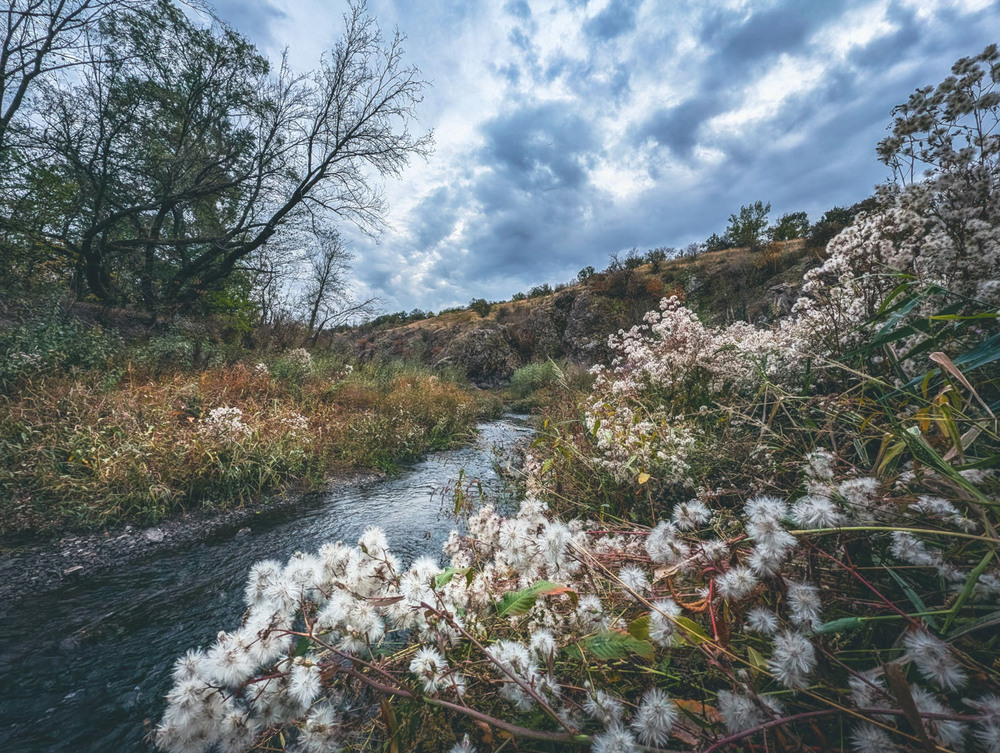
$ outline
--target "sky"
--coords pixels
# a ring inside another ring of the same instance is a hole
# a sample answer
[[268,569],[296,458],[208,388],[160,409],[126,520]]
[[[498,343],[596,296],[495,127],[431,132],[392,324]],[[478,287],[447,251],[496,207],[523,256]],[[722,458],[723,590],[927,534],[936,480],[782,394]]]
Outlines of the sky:
[[[1000,3],[987,0],[799,0],[369,0],[368,9],[388,35],[397,28],[406,35],[405,58],[429,83],[413,131],[433,130],[435,147],[429,158],[413,160],[400,178],[384,184],[389,208],[383,232],[373,238],[348,225],[341,228],[352,252],[357,297],[379,296],[383,310],[438,310],[482,298],[499,301],[539,284],[570,281],[583,266],[606,267],[610,253],[684,246],[725,230],[729,214],[756,200],[772,203],[771,221],[788,212],[806,211],[813,222],[834,205],[849,205],[870,195],[890,174],[876,159],[875,148],[891,119],[891,110],[917,88],[941,82],[955,61],[1000,40]],[[293,68],[309,72],[341,34],[343,0],[215,0],[216,12],[275,61],[286,49]]]

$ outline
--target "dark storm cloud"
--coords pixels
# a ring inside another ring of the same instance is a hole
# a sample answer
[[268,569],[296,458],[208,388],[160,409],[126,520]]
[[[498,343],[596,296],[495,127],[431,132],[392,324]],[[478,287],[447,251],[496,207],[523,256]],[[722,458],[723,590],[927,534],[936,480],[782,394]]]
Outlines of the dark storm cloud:
[[814,32],[843,6],[843,2],[833,0],[821,4],[782,6],[754,13],[747,18],[733,11],[717,11],[706,15],[701,28],[700,38],[712,51],[700,69],[700,80],[692,96],[676,105],[656,109],[629,131],[637,144],[651,138],[656,143],[667,148],[678,158],[688,159],[699,142],[700,131],[705,122],[729,109],[757,69],[753,64],[762,64],[781,54],[800,51]]
[[686,159],[690,156],[698,141],[699,131],[702,125],[712,117],[724,111],[725,105],[721,98],[707,94],[689,99],[674,107],[656,110],[634,130],[637,144],[650,139],[667,148],[677,156]]
[[583,24],[583,31],[589,37],[600,40],[609,40],[618,37],[627,32],[632,31],[635,27],[637,9],[641,5],[641,0],[613,0],[599,13]]
[[526,106],[513,112],[504,114],[489,121],[481,129],[488,143],[483,151],[484,162],[506,176],[512,189],[529,191],[546,190],[562,187],[579,188],[587,179],[587,154],[597,144],[591,124],[578,113],[557,102]]
[[416,219],[410,223],[408,240],[412,242],[414,248],[419,249],[433,248],[453,231],[462,199],[451,186],[439,186],[422,199],[414,213]]
[[707,38],[718,50],[717,61],[723,61],[726,69],[731,70],[736,66],[767,59],[782,53],[799,51],[815,31],[830,19],[842,12],[847,3],[840,0],[825,0],[821,3],[785,3],[776,7],[753,13],[747,20],[736,23],[718,17],[715,28],[708,26],[703,30]]
[[[422,125],[437,128],[440,143],[447,139],[446,123],[477,124],[462,145],[439,150],[455,160],[444,166],[437,155],[411,189],[419,198],[410,211],[396,215],[380,243],[353,237],[356,275],[392,309],[438,309],[480,297],[499,299],[541,283],[566,281],[588,264],[604,268],[610,252],[684,245],[724,230],[730,213],[757,199],[772,203],[772,221],[788,211],[807,211],[813,221],[833,205],[849,205],[866,197],[890,172],[874,155],[895,106],[917,87],[939,83],[959,56],[974,54],[996,39],[1000,13],[997,3],[975,14],[923,4],[919,11],[891,0],[884,20],[894,28],[845,54],[826,45],[829,39],[846,33],[848,40],[867,31],[852,14],[876,8],[875,0],[830,0],[713,10],[711,0],[682,3],[646,2],[638,24],[639,1],[587,2],[568,0],[551,9],[538,0],[506,0],[503,5],[469,3],[465,0],[369,0],[370,11],[407,32],[406,62],[418,65],[435,84],[420,111]],[[296,44],[296,39],[272,39],[285,24],[277,5],[221,0],[218,12],[257,43]],[[772,91],[769,110],[753,113],[755,87],[766,73],[797,60],[810,75],[821,68],[821,76],[803,83],[787,72],[789,92]],[[741,125],[724,128],[712,119],[750,107]],[[347,0],[337,0],[323,28],[336,27]],[[697,49],[681,54],[693,37]]]

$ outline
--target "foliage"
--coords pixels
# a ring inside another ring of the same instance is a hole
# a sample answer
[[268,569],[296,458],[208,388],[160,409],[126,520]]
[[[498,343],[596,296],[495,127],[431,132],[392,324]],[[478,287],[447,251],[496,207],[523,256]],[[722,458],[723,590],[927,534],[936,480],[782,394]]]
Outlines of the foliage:
[[470,301],[468,308],[472,310],[482,318],[484,318],[489,315],[493,307],[493,304],[481,298],[475,298]]
[[516,399],[522,400],[530,396],[535,392],[546,387],[553,385],[559,377],[559,370],[553,361],[547,361],[528,364],[515,371],[510,380],[510,387],[511,395]]
[[726,236],[736,247],[748,247],[752,251],[759,250],[764,236],[764,232],[768,224],[767,216],[771,208],[770,203],[765,204],[758,200],[752,204],[741,206],[738,214],[731,214],[729,220]]
[[[29,372],[22,371],[0,414],[0,532],[86,527],[124,520],[150,522],[169,514],[201,506],[221,508],[255,500],[282,487],[315,488],[338,470],[374,468],[390,470],[431,450],[448,446],[467,435],[480,412],[496,410],[492,401],[414,366],[356,370],[335,357],[314,358],[302,348],[262,360],[187,369],[187,364],[197,362],[192,341],[176,333],[155,339],[132,359],[123,356],[114,370],[107,364],[76,360],[62,343],[80,342],[81,352],[98,358],[97,334],[49,326],[42,332],[34,330],[36,349],[52,344],[51,354]],[[120,344],[108,339],[105,347],[121,349]]]
[[71,374],[77,372],[104,368],[111,374],[121,366],[116,363],[121,347],[121,339],[98,326],[88,327],[67,315],[56,300],[49,300],[48,306],[40,305],[20,324],[8,330],[0,330],[0,387],[8,391],[23,383],[44,376]]
[[[995,633],[1000,586],[997,531],[1000,379],[996,174],[985,140],[940,163],[922,182],[889,188],[830,244],[825,265],[806,277],[796,314],[763,327],[706,324],[678,298],[666,299],[642,324],[611,337],[615,358],[575,405],[560,394],[523,466],[523,505],[509,514],[484,505],[445,544],[446,566],[426,557],[404,567],[372,528],[353,546],[340,543],[254,568],[247,587],[247,620],[208,649],[181,658],[156,741],[165,750],[201,749],[207,740],[238,748],[291,743],[303,748],[353,744],[411,750],[419,743],[409,731],[431,711],[442,713],[437,743],[462,751],[492,746],[500,728],[524,751],[590,746],[595,751],[764,749],[881,751],[970,749],[995,753],[1000,735],[1000,680]],[[351,713],[343,699],[377,708],[382,716]],[[993,60],[990,50],[977,62],[959,61],[956,76]],[[986,133],[994,128],[988,97],[978,110]],[[933,132],[948,131],[948,114]]]
[[707,238],[703,245],[705,251],[710,252],[725,250],[734,246],[734,242],[730,239],[728,235],[720,236],[716,233],[713,234]]
[[63,78],[47,78],[36,109],[21,124],[26,133],[15,187],[16,205],[4,206],[4,224],[25,247],[38,247],[73,270],[77,287],[106,303],[138,302],[149,309],[191,305],[204,295],[224,291],[235,273],[248,270],[247,257],[312,223],[336,214],[373,231],[384,210],[376,180],[397,174],[411,156],[425,154],[430,142],[407,131],[424,86],[415,69],[403,67],[400,35],[385,43],[375,22],[358,3],[346,14],[344,35],[313,76],[294,76],[283,63],[275,72],[246,39],[223,25],[206,26],[168,0],[161,0],[108,13],[90,33],[84,67]]
[[648,251],[643,258],[645,262],[651,264],[653,273],[658,273],[662,264],[670,257],[676,255],[675,249],[667,248],[655,248]]
[[805,237],[809,231],[810,227],[807,213],[803,212],[785,213],[772,228],[769,229],[768,234],[772,241],[786,241]]

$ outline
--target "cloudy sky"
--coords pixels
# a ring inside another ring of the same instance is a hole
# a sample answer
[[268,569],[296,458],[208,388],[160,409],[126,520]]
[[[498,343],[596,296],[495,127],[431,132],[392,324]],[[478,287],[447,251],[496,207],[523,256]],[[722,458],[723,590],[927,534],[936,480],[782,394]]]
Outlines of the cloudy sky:
[[[854,204],[888,176],[873,154],[893,108],[919,86],[939,83],[955,60],[1000,40],[1000,3],[989,0],[528,0],[369,0],[369,9],[386,31],[397,27],[407,35],[406,57],[432,84],[421,107],[419,127],[433,130],[436,146],[431,158],[412,163],[401,180],[387,184],[388,228],[375,240],[344,227],[352,249],[359,294],[381,296],[385,310],[434,309],[468,303],[471,298],[505,299],[538,283],[568,281],[584,266],[605,267],[610,252],[687,244],[724,230],[729,213],[756,199],[772,202],[772,219],[791,211],[807,211],[813,221],[831,206]],[[309,71],[340,34],[345,0],[215,0],[218,13],[275,60],[286,47],[294,67]]]

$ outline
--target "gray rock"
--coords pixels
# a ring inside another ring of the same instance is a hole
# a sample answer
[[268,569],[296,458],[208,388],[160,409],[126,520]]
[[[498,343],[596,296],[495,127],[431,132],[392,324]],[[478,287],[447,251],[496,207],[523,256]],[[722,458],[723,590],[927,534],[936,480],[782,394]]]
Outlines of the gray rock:
[[154,543],[162,542],[165,536],[164,532],[160,529],[156,528],[150,528],[145,531],[144,535],[147,540]]

